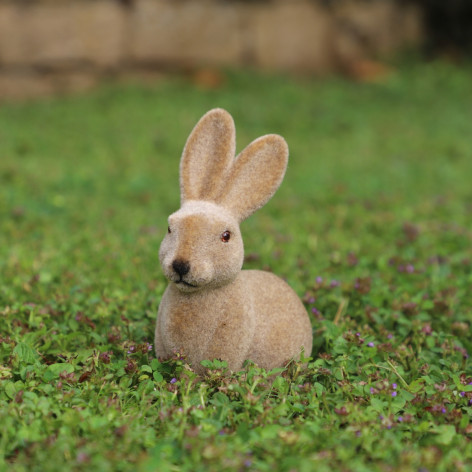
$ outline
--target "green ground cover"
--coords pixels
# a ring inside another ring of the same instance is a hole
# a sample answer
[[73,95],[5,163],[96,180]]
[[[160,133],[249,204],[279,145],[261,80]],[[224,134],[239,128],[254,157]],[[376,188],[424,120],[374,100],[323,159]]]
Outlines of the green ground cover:
[[[378,84],[360,84],[337,79],[315,80],[269,77],[247,73],[229,73],[223,87],[207,91],[183,79],[164,79],[151,86],[107,86],[87,95],[0,106],[0,469],[32,471],[78,470],[123,471],[219,471],[223,470],[344,471],[421,471],[472,470],[472,383],[470,326],[472,319],[472,68],[430,64],[403,69]],[[159,364],[150,348],[158,305],[166,283],[157,261],[158,246],[167,227],[166,216],[178,207],[178,160],[187,135],[200,116],[215,105],[229,109],[236,121],[239,150],[262,133],[275,132],[285,135],[292,153],[286,180],[271,202],[242,225],[248,268],[267,268],[286,278],[304,300],[311,315],[315,337],[313,354],[306,370],[294,363],[274,378],[250,364],[243,373],[224,377],[224,365],[214,361],[210,377],[198,380],[182,358]]]

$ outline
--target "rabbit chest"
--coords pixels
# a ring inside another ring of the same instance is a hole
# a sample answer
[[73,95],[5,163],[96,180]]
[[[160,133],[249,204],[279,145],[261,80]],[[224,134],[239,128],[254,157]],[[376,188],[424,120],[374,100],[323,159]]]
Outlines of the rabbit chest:
[[251,307],[250,293],[246,290],[243,278],[239,276],[231,283],[219,288],[202,290],[191,293],[182,293],[174,284],[170,284],[164,294],[159,310],[156,328],[156,347],[159,357],[168,357],[177,352],[186,356],[193,366],[198,365],[201,360],[218,358],[228,361],[230,369],[235,364],[242,363],[249,350],[254,335],[255,321]]

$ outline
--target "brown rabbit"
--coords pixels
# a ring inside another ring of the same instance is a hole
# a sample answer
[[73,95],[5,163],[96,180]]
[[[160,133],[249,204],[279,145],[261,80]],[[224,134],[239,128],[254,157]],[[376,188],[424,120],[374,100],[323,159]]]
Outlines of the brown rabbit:
[[169,358],[176,352],[185,353],[196,372],[203,373],[202,360],[221,359],[227,361],[230,371],[241,370],[244,360],[250,360],[267,369],[281,366],[292,358],[299,358],[302,348],[308,357],[312,348],[312,329],[306,310],[296,294],[283,280],[268,272],[251,270],[241,270],[244,256],[243,244],[239,224],[268,201],[278,188],[284,176],[288,160],[288,146],[282,137],[273,134],[257,138],[235,158],[235,127],[231,115],[223,109],[214,109],[205,114],[197,124],[188,138],[180,163],[181,208],[170,216],[168,231],[160,247],[159,256],[164,273],[170,282],[163,296],[158,313],[155,335],[156,354],[158,358]]

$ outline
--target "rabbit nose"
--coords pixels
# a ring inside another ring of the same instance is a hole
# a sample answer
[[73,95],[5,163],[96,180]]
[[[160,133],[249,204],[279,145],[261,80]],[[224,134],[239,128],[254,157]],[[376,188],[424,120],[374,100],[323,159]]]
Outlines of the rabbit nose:
[[172,266],[175,272],[181,277],[182,277],[187,274],[190,270],[190,265],[188,262],[178,259],[177,259],[173,261]]

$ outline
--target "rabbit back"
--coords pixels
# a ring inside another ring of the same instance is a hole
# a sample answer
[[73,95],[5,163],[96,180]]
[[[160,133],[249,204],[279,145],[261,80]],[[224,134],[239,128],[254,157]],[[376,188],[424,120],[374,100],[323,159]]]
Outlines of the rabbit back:
[[245,284],[252,296],[252,311],[255,323],[255,329],[250,349],[246,357],[262,367],[269,369],[282,366],[291,359],[299,359],[302,348],[306,357],[310,356],[312,348],[312,327],[306,310],[298,296],[286,282],[272,273],[258,270],[246,270],[241,272],[245,279]]

